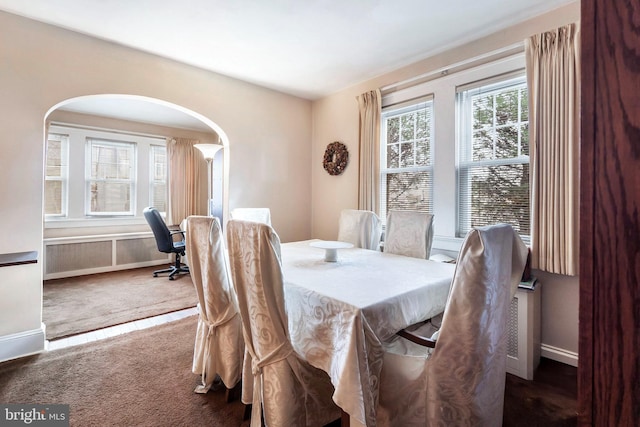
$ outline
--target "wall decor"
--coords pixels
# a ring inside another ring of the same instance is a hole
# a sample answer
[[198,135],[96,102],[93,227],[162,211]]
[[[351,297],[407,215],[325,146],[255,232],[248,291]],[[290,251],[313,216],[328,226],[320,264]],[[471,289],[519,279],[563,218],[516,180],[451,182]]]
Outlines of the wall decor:
[[324,153],[323,164],[324,169],[331,175],[340,175],[345,169],[348,163],[349,154],[347,147],[342,143],[337,141],[329,144],[328,145]]

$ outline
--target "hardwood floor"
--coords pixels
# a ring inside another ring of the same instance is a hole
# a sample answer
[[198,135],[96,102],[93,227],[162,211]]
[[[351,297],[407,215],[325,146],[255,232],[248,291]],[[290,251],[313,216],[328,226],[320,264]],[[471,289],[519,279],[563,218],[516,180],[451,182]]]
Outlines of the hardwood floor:
[[507,373],[503,426],[532,427],[543,426],[568,427],[577,425],[577,368],[550,359],[542,358],[539,366],[531,382]]
[[[543,358],[531,382],[507,373],[506,381],[503,426],[510,427],[535,427],[539,426],[552,427],[572,427],[577,425],[577,368],[548,359]],[[47,342],[47,350],[51,351],[80,344],[91,342],[174,321],[197,314],[197,308],[190,308],[114,326]]]

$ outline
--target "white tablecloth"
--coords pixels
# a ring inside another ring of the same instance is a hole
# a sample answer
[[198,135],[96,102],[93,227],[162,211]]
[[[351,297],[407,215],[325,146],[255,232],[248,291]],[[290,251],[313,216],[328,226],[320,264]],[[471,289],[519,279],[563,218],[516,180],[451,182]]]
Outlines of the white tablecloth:
[[454,271],[455,265],[355,248],[338,250],[338,262],[324,262],[324,250],[308,246],[310,241],[286,243],[281,246],[285,296],[291,339],[295,351],[310,363],[328,373],[335,388],[333,399],[353,420],[369,426],[375,425],[375,409],[378,393],[378,379],[382,363],[382,343],[398,331],[412,324],[429,318],[443,311]]

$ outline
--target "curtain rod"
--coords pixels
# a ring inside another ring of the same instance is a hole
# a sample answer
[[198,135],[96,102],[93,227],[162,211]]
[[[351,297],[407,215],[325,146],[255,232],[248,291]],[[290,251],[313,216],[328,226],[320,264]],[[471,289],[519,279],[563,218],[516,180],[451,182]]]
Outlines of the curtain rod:
[[524,40],[496,50],[463,60],[447,66],[436,69],[402,81],[393,83],[380,88],[381,94],[383,95],[422,83],[457,72],[461,71],[499,59],[510,56],[515,54],[524,52]]
[[166,142],[167,136],[137,132],[98,127],[86,125],[81,125],[69,123],[55,121],[51,121],[48,126],[60,126],[72,128],[77,129],[98,131],[118,134],[151,138],[156,139],[161,139]]

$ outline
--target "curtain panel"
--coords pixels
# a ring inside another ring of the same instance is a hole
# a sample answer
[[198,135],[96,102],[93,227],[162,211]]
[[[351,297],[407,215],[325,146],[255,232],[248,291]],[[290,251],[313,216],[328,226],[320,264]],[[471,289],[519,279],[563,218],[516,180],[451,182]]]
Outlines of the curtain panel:
[[182,138],[167,138],[168,175],[167,180],[168,198],[166,223],[173,225],[179,224],[190,215],[206,215],[206,200],[207,188],[203,184],[207,173],[206,164],[199,150],[194,147],[199,141],[194,139]]
[[532,36],[525,41],[527,76],[529,102],[532,227],[532,266],[543,271],[567,275],[577,275],[577,269],[579,233],[578,229],[579,151],[579,42],[579,24],[571,24],[551,31]]
[[359,176],[358,209],[372,211],[377,213],[379,210],[379,192],[380,152],[379,148],[380,134],[381,102],[381,92],[377,89],[364,93],[357,97],[359,109]]

